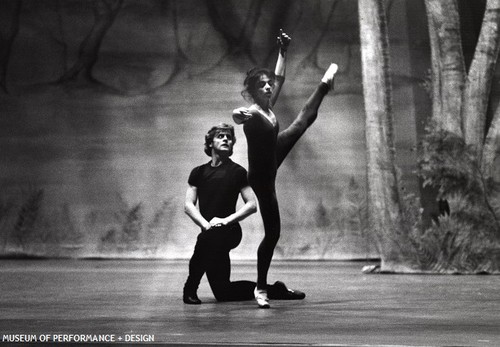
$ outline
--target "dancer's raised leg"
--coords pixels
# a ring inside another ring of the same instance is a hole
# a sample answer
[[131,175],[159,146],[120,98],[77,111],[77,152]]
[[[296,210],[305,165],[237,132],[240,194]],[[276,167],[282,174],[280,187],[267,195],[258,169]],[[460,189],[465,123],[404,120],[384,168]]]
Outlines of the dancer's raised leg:
[[325,95],[333,88],[335,74],[338,68],[337,65],[332,63],[325,73],[320,83],[305,104],[298,115],[289,127],[278,134],[277,150],[276,154],[278,168],[283,161],[295,144],[308,128],[317,118],[319,108]]

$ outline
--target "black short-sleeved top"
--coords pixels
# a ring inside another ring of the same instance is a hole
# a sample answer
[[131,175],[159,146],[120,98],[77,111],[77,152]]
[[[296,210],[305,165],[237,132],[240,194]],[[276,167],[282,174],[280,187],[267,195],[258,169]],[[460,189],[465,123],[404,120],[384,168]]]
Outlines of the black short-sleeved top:
[[228,159],[217,167],[212,167],[210,162],[197,167],[192,170],[188,180],[189,184],[197,188],[200,214],[209,222],[213,217],[224,218],[235,212],[238,196],[242,188],[248,186],[247,171],[239,165]]

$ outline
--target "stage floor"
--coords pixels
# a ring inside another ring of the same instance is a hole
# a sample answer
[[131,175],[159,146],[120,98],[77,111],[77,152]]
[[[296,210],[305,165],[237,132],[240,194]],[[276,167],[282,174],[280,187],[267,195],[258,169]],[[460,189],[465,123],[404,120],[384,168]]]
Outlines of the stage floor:
[[[114,343],[125,342],[144,345],[219,346],[293,345],[298,346],[500,346],[500,276],[406,275],[362,274],[363,262],[273,262],[270,276],[270,281],[283,280],[289,286],[306,292],[307,298],[301,301],[272,301],[270,310],[259,309],[253,301],[225,303],[216,303],[204,278],[198,295],[204,304],[197,306],[184,305],[182,301],[182,288],[187,272],[187,261],[17,260],[0,260],[0,344],[19,339],[55,342],[98,338]],[[255,280],[255,264],[252,262],[234,262],[232,279]]]

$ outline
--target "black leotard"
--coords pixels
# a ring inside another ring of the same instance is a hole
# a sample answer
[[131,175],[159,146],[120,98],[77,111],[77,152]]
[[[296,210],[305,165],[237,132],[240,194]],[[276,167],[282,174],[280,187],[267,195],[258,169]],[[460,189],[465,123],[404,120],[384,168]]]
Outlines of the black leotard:
[[261,113],[252,113],[251,117],[244,122],[244,131],[247,139],[248,149],[248,180],[257,197],[264,226],[265,235],[258,249],[258,259],[257,264],[258,272],[257,283],[259,288],[265,288],[267,281],[267,275],[276,245],[280,237],[281,227],[280,215],[275,186],[275,181],[278,168],[297,141],[317,117],[317,113],[322,100],[329,90],[328,84],[320,83],[296,118],[288,128],[279,133],[279,124],[273,125],[269,119]]

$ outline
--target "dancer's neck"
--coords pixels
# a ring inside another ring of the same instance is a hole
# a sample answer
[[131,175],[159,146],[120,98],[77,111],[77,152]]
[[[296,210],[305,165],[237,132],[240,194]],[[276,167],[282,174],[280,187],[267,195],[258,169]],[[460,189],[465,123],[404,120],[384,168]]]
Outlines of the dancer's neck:
[[213,167],[217,167],[221,165],[230,158],[227,158],[229,157],[218,155],[220,154],[214,153],[212,155],[211,166]]
[[253,104],[260,110],[267,114],[269,114],[271,110],[271,107],[270,109],[269,104],[263,105],[262,105],[258,103]]

